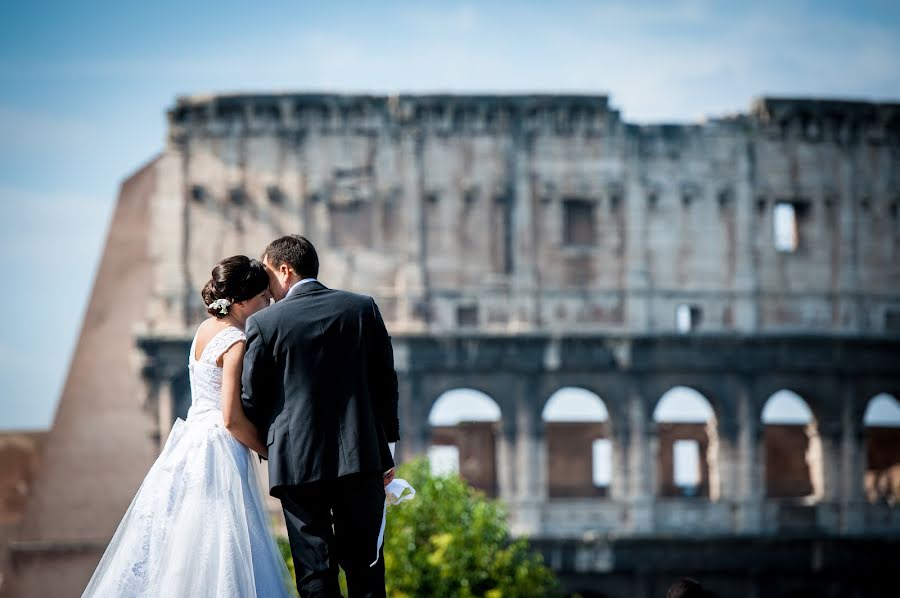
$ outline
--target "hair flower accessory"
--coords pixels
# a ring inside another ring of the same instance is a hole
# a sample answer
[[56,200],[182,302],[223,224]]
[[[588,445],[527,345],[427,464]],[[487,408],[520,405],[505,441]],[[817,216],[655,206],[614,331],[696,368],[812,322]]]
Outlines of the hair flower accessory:
[[221,298],[214,301],[210,304],[208,306],[209,309],[214,309],[218,310],[221,315],[227,315],[228,309],[232,303],[232,302],[227,299]]

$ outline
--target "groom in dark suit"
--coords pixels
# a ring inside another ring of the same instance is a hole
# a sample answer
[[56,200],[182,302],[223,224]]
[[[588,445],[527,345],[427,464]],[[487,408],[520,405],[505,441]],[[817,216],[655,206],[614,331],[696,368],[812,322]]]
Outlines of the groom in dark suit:
[[385,499],[384,487],[393,477],[393,461],[389,444],[399,440],[397,381],[390,338],[373,298],[328,288],[317,281],[318,259],[314,246],[304,237],[293,235],[277,239],[267,247],[262,260],[269,271],[271,291],[278,303],[253,315],[247,322],[242,401],[247,414],[267,436],[270,494],[282,501],[300,596],[339,597],[338,565],[345,570],[350,597],[385,597],[384,563],[378,545]]

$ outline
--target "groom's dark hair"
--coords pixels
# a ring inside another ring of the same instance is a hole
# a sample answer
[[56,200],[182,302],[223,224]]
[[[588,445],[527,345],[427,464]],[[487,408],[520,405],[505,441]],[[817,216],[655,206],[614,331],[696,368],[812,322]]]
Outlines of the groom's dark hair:
[[316,250],[311,242],[303,236],[297,235],[287,235],[274,240],[266,247],[264,255],[271,267],[277,268],[283,264],[288,264],[300,278],[314,278],[318,277],[319,262]]

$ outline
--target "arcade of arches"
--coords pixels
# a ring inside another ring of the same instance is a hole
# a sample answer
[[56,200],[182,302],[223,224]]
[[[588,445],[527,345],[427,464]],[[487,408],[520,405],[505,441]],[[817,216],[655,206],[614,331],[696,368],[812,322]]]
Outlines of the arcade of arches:
[[[692,357],[670,347],[642,346],[633,338],[618,348],[608,339],[534,339],[507,344],[503,338],[456,339],[432,348],[426,338],[395,338],[401,387],[401,456],[427,454],[438,471],[457,471],[474,486],[508,503],[514,532],[549,537],[569,537],[591,529],[600,533],[731,534],[818,530],[836,533],[879,532],[900,528],[900,509],[893,508],[900,494],[900,380],[861,353],[842,357],[844,371],[839,377],[831,360],[823,359],[820,372],[806,362],[806,372],[792,372],[790,367],[762,370],[773,358],[747,354],[744,364],[759,362],[760,372],[747,365],[734,369],[734,346],[702,348]],[[801,359],[810,348],[800,339],[792,350]],[[870,370],[855,377],[853,367]]]
[[[585,389],[566,387],[551,395],[542,413],[546,454],[547,490],[548,498],[609,497],[613,456],[607,410],[602,398]],[[714,413],[708,401],[697,390],[677,386],[664,393],[654,411],[657,449],[657,496],[715,498],[717,436]],[[501,428],[502,413],[495,400],[475,389],[453,389],[441,395],[430,412],[431,434],[430,461],[439,473],[456,473],[490,496],[497,496],[497,435]],[[806,402],[791,390],[779,390],[768,399],[762,414],[766,497],[781,499],[798,499],[811,504],[823,498],[823,455],[815,420]],[[870,400],[865,419],[866,467],[863,484],[868,502],[892,504],[900,499],[900,400],[883,392]]]

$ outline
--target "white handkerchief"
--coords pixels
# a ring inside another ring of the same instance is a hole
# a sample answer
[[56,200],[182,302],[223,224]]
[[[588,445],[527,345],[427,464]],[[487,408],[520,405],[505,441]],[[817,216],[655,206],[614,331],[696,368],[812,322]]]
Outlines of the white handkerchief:
[[387,505],[395,505],[414,498],[417,491],[405,480],[396,478],[385,487],[385,503],[383,511],[382,523],[380,528],[376,550],[376,558],[370,565],[370,567],[374,566],[378,561],[383,543],[386,520]]

